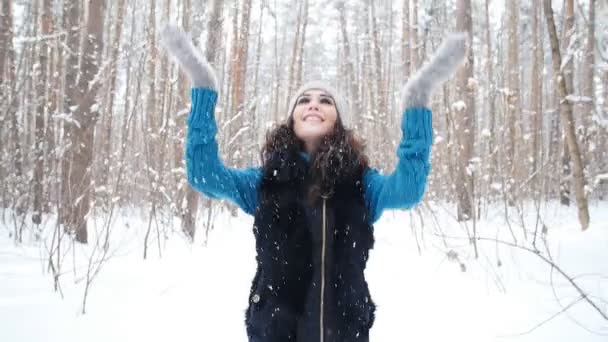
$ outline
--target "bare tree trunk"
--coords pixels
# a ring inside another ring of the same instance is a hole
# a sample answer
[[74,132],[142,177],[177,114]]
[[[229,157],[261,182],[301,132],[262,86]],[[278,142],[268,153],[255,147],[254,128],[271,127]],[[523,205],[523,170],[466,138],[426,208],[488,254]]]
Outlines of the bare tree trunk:
[[[156,0],[148,1],[149,8],[148,21],[146,29],[146,37],[148,49],[146,59],[147,88],[148,88],[145,106],[145,115],[142,120],[142,133],[145,162],[145,172],[150,186],[145,198],[151,203],[150,218],[150,223],[156,220],[156,214],[160,205],[159,187],[162,183],[160,165],[159,161],[160,153],[159,131],[160,125],[160,115],[156,104],[157,100],[156,93],[156,64],[158,54],[156,44]],[[185,11],[183,15],[190,15],[190,11]],[[151,223],[148,228],[152,227]]]
[[252,82],[254,90],[252,98],[255,102],[254,109],[252,113],[250,135],[251,142],[250,147],[248,150],[249,164],[254,165],[257,157],[257,153],[260,149],[259,143],[260,125],[267,119],[260,111],[260,99],[258,98],[259,94],[259,71],[261,62],[262,50],[262,42],[263,40],[262,33],[264,13],[264,3],[260,1],[257,36],[254,77]]
[[[35,135],[34,158],[33,190],[34,194],[32,220],[33,224],[40,224],[43,207],[42,203],[44,196],[43,184],[44,182],[44,166],[45,156],[44,152],[45,148],[45,115],[48,101],[47,96],[48,79],[47,68],[49,61],[49,51],[48,40],[44,40],[40,42],[38,63],[36,93],[37,108],[35,118]],[[45,36],[50,35],[52,26],[51,0],[42,0],[42,11],[39,19],[40,33]]]
[[288,88],[287,95],[291,96],[293,92],[300,84],[296,82],[297,78],[296,74],[298,71],[298,65],[300,60],[304,57],[298,54],[302,51],[299,47],[300,43],[300,32],[302,29],[303,12],[304,2],[299,2],[298,13],[296,24],[296,29],[294,39],[292,56],[291,61],[289,65],[288,80]]
[[533,14],[532,22],[533,58],[533,63],[531,79],[531,110],[533,117],[532,148],[532,172],[534,176],[534,181],[532,182],[533,194],[538,196],[540,176],[540,165],[542,161],[542,149],[543,127],[542,123],[543,113],[542,94],[543,84],[542,69],[544,58],[540,20],[541,13],[541,0],[535,0],[532,6]]
[[[30,99],[34,99],[38,96],[36,92],[38,73],[34,68],[38,68],[38,48],[39,42],[36,40],[24,46],[22,54],[25,57],[20,64],[20,73],[17,79],[25,79],[24,89],[21,93],[22,98],[20,104],[20,109],[30,105]],[[24,164],[28,169],[34,166],[33,159],[31,163],[27,157],[34,153],[35,141],[35,108],[32,115],[22,115],[21,119],[23,127],[24,138]],[[39,25],[36,25],[39,14],[40,0],[32,1],[28,4],[28,12],[32,19],[32,24],[27,25],[26,34],[33,37],[38,37]],[[27,195],[23,197],[29,209],[29,204],[32,197],[30,193],[26,191]],[[27,176],[25,182],[28,183],[32,181],[31,177]],[[29,70],[35,71],[30,73]],[[34,101],[34,109],[36,104]]]
[[[182,220],[181,225],[182,230],[191,241],[193,241],[196,231],[195,219],[197,214],[198,206],[198,195],[187,183],[183,177],[179,177],[177,181],[180,189],[178,193],[177,203],[179,204],[177,208]],[[175,144],[174,149],[175,167],[184,168],[183,158],[184,148],[181,142],[184,140],[186,128],[181,125],[178,130],[176,138],[180,143]],[[192,5],[191,0],[184,0],[183,7],[182,27],[188,32],[192,30]],[[187,99],[190,91],[189,84],[183,72],[180,72],[179,80],[179,91],[181,98],[179,102],[181,107],[188,103]]]
[[[225,108],[221,122],[231,120],[231,115],[236,115],[232,99],[234,95],[231,90],[234,82],[234,77],[229,77],[234,75],[235,71],[234,67],[235,67],[234,59],[237,54],[238,46],[238,40],[239,34],[238,30],[239,26],[238,22],[239,14],[239,1],[234,1],[231,5],[232,26],[231,43],[229,51],[224,52],[228,54],[223,58],[226,62],[224,76],[225,84],[224,91],[221,93],[225,94],[222,107]],[[225,127],[224,131],[219,132],[220,136],[229,137],[233,135],[234,128],[232,124],[230,124]],[[226,161],[233,163],[232,159],[233,153],[230,146],[226,146],[224,155],[226,156]]]
[[402,19],[402,43],[403,75],[403,81],[405,82],[410,77],[411,63],[411,49],[410,26],[410,7],[409,9],[410,1],[408,0],[403,0]]
[[[9,8],[4,8],[4,1],[0,1],[0,47],[0,76],[0,104],[4,103],[8,98],[8,87],[5,87],[5,82],[6,48],[12,27],[8,27],[7,20],[9,16]],[[8,174],[9,167],[5,162],[2,157],[0,157],[0,191],[3,195],[0,199],[0,208],[6,208],[10,205],[8,203],[9,193],[9,188],[11,188],[8,183],[9,179]],[[0,115],[0,156],[5,155],[5,150],[8,144],[4,139],[4,133],[5,129],[8,125],[7,120],[4,115]],[[1,106],[0,110],[4,110]]]
[[[132,58],[128,58],[125,67],[126,72],[125,87],[123,98],[125,99],[122,109],[123,118],[121,123],[120,134],[119,156],[118,165],[119,170],[124,169],[128,169],[132,165],[126,165],[124,159],[124,155],[128,153],[133,147],[131,142],[135,140],[134,128],[137,115],[134,115],[135,108],[138,107],[139,96],[131,96],[131,90],[135,87],[135,94],[139,94],[141,89],[141,81],[143,74],[137,71],[143,68],[137,64],[142,63],[144,58],[141,54],[139,60],[134,63]],[[131,7],[131,20],[129,24],[130,28],[128,41],[124,45],[131,46],[135,46],[135,33],[137,26],[135,21],[139,18],[136,14],[138,7],[136,1]],[[134,201],[135,195],[131,188],[132,184],[124,185],[120,195],[122,200]],[[133,67],[134,64],[139,66],[135,71]],[[135,161],[136,165],[140,164]]]
[[149,142],[145,144],[147,165],[148,170],[152,178],[150,181],[153,186],[151,190],[151,195],[152,201],[157,201],[155,185],[159,185],[161,181],[159,178],[160,172],[160,165],[158,165],[159,147],[159,115],[156,104],[156,64],[158,54],[156,44],[156,0],[149,0],[149,17],[147,31],[147,38],[148,50],[146,70],[146,74],[148,78],[148,87],[146,108],[145,112],[146,124],[146,132],[144,132],[144,140]]
[[12,177],[12,184],[17,212],[22,213],[25,209],[17,203],[23,191],[21,181],[23,174],[22,146],[19,137],[20,130],[18,116],[17,112],[18,108],[18,100],[16,78],[15,53],[13,45],[13,37],[14,33],[13,20],[13,2],[10,0],[2,0],[2,29],[0,32],[0,36],[3,41],[0,58],[1,63],[0,67],[0,88],[2,94],[0,98],[4,100],[8,105],[7,110],[7,114],[9,126],[9,144],[8,148],[12,153],[12,164],[13,168]]
[[[212,8],[208,18],[207,27],[206,57],[209,62],[218,72],[219,77],[219,71],[222,67],[222,63],[221,63],[223,55],[217,53],[222,50],[223,19],[224,3],[225,2],[217,0],[213,0]],[[219,122],[221,122],[221,118],[219,116],[215,118]],[[226,78],[225,83],[230,82]],[[229,98],[229,96],[222,96],[225,98]]]
[[[599,129],[597,141],[599,147],[596,151],[599,158],[595,159],[600,161],[598,167],[600,170],[604,170],[608,169],[608,127],[604,127],[600,126]],[[600,75],[600,79],[602,80],[603,88],[603,112],[608,114],[608,70],[603,70]],[[604,187],[604,190],[600,192],[599,198],[602,199],[606,198],[607,194],[608,187]]]
[[[168,162],[172,159],[169,156],[169,145],[170,122],[172,122],[175,115],[172,109],[172,103],[173,85],[168,81],[172,66],[169,62],[169,56],[165,53],[161,53],[159,57],[160,59],[160,72],[157,89],[158,93],[158,106],[160,123],[159,138],[159,164],[160,168],[159,172],[165,186],[171,186],[171,181],[173,178],[171,174],[171,168]],[[163,13],[161,22],[169,22],[172,4],[172,0],[164,0]]]
[[[571,45],[574,34],[574,5],[573,0],[565,0],[563,3],[564,12],[563,13],[564,18],[561,42],[560,54],[564,53],[568,53],[568,50]],[[560,202],[564,205],[570,205],[571,169],[571,158],[568,148],[564,146],[562,153],[561,166],[562,172],[562,176],[560,179]],[[568,92],[565,97],[573,93],[573,57],[567,55],[565,63],[561,66],[562,70],[562,74],[565,79],[566,88]],[[556,95],[560,101],[563,101],[563,97],[559,94],[559,91],[556,86]],[[563,124],[564,134],[566,134],[565,130],[566,128],[565,124]],[[574,117],[574,114],[575,109],[573,105],[572,109]]]
[[[599,126],[596,141],[599,148],[596,149],[596,154],[597,158],[595,160],[599,161],[597,167],[601,170],[608,170],[608,127],[603,126]],[[603,100],[603,112],[608,114],[608,70],[604,70],[600,72],[600,78],[603,90],[602,92]],[[608,187],[604,187],[604,188],[599,194],[599,199],[605,199],[607,195],[606,191]]]
[[[60,38],[54,38],[50,50],[50,60],[48,64],[47,73],[49,75],[48,98],[46,131],[45,131],[47,163],[45,170],[47,177],[45,196],[43,203],[43,212],[49,213],[53,199],[58,199],[56,190],[59,183],[59,174],[58,159],[55,136],[56,132],[56,123],[53,118],[58,112],[62,112],[62,108],[60,108],[61,98],[61,94],[63,87],[61,75],[63,71],[61,67],[60,44]],[[52,31],[56,31],[58,27],[55,21],[53,24]]]
[[[217,70],[219,70],[219,56],[217,52],[220,50],[221,46],[223,27],[223,10],[224,2],[220,0],[213,0],[211,11],[208,20],[206,50],[206,57],[210,64]],[[204,205],[207,210],[208,218],[209,220],[213,212],[214,199],[209,198],[204,201]],[[207,223],[205,226],[206,237],[212,225]]]
[[351,50],[351,46],[348,35],[346,16],[346,9],[343,0],[336,3],[336,7],[339,13],[340,27],[340,32],[342,40],[342,47],[344,51],[344,62],[346,70],[345,78],[347,83],[348,98],[352,100],[353,106],[353,113],[354,115],[353,122],[356,123],[361,115],[361,99],[358,90],[355,78],[356,78],[352,52]]
[[508,190],[507,191],[509,204],[513,204],[518,195],[515,190],[518,179],[518,175],[515,156],[517,146],[518,136],[516,127],[520,118],[520,102],[519,79],[520,68],[519,59],[519,32],[518,28],[519,22],[519,0],[513,0],[508,2],[507,25],[508,35],[508,53],[506,69],[507,77],[507,114],[505,119],[507,126],[506,163],[508,168],[507,177]]
[[[457,83],[458,95],[461,101],[464,101],[465,105],[458,108],[456,115],[457,119],[456,130],[458,135],[456,188],[458,189],[458,207],[457,205],[458,220],[462,221],[474,218],[473,191],[473,169],[472,160],[474,148],[475,120],[475,98],[474,88],[469,85],[469,80],[474,77],[474,61],[473,50],[472,48],[468,50],[467,60],[463,68],[461,68],[457,74]],[[457,18],[456,29],[460,32],[467,32],[470,41],[472,41],[472,9],[470,0],[458,0],[457,5]]]
[[90,209],[91,179],[91,168],[93,156],[93,142],[95,125],[98,117],[97,94],[101,84],[99,77],[100,61],[98,57],[103,49],[103,22],[105,7],[105,0],[91,0],[88,5],[88,15],[86,23],[86,38],[83,43],[82,69],[72,99],[77,105],[74,115],[74,119],[77,123],[70,126],[72,142],[71,146],[71,165],[69,179],[70,202],[64,203],[69,215],[67,230],[76,234],[76,241],[83,243],[88,243],[87,224],[86,220]]
[[295,73],[295,81],[294,79],[295,84],[300,85],[302,84],[303,65],[304,57],[304,49],[306,37],[306,33],[308,22],[308,12],[309,2],[308,0],[304,0],[303,5],[301,16],[302,26],[300,32],[299,44],[298,49],[299,50],[298,55],[299,57],[297,61],[297,69]]
[[[382,48],[385,51],[383,63],[385,65],[381,82],[383,91],[382,93],[385,98],[385,110],[386,114],[385,125],[385,130],[387,133],[387,146],[393,147],[390,141],[399,139],[400,130],[398,127],[401,119],[391,114],[392,108],[395,108],[395,101],[393,96],[390,96],[390,89],[394,89],[396,87],[395,83],[400,84],[402,80],[402,77],[395,77],[398,73],[398,69],[396,65],[393,65],[393,50],[391,47],[396,39],[395,38],[394,22],[395,12],[393,9],[393,2],[388,2],[388,35],[387,39],[380,38],[383,45]],[[396,158],[391,158],[392,162],[390,168],[393,168],[396,162]],[[422,57],[423,61],[426,57]]]
[[4,100],[7,93],[5,92],[4,88],[6,85],[5,68],[9,59],[8,56],[10,54],[6,53],[12,49],[13,29],[12,6],[12,0],[2,0],[0,3],[0,46],[3,46],[0,50],[0,89],[2,89],[2,96],[0,99]]
[[581,124],[583,128],[582,135],[583,154],[584,164],[589,166],[592,152],[589,145],[596,133],[594,128],[592,128],[595,105],[594,94],[595,46],[595,0],[589,0],[589,9],[587,33],[587,39],[585,47],[583,61],[581,64],[581,73],[582,85],[581,94],[583,98],[581,106],[582,121]]
[[216,71],[219,67],[218,62],[218,56],[217,52],[220,48],[221,44],[223,28],[223,1],[219,0],[213,0],[212,10],[209,16],[207,30],[206,57],[210,64],[215,67]]
[[[114,110],[113,112],[115,94],[117,82],[117,70],[120,47],[120,43],[122,35],[123,23],[126,12],[125,0],[118,0],[117,5],[113,39],[111,45],[109,79],[109,88],[106,94],[105,114],[104,131],[104,138],[102,146],[103,165],[101,175],[101,180],[100,185],[109,188],[109,183],[111,172],[112,159],[113,123]],[[106,209],[110,204],[110,196],[106,195],[105,202]],[[122,114],[126,115],[127,111]]]
[[[488,84],[487,89],[487,96],[489,120],[488,127],[489,134],[488,141],[488,150],[489,162],[485,163],[487,166],[487,184],[490,185],[494,182],[494,178],[498,168],[498,160],[496,138],[496,119],[495,96],[496,89],[494,75],[494,60],[495,51],[493,51],[492,39],[490,31],[489,0],[485,0],[485,22],[486,58],[486,62],[487,80]],[[489,192],[485,195],[489,196]]]
[[[363,70],[363,79],[365,79],[367,86],[363,87],[366,91],[365,97],[367,105],[364,112],[367,118],[373,117],[374,112],[377,108],[377,97],[373,85],[375,81],[374,78],[372,54],[373,55],[372,39],[369,16],[369,6],[363,6],[364,30],[364,34],[365,36],[363,46],[362,66]],[[364,120],[363,126],[364,128],[364,134],[368,139],[368,144],[372,150],[372,155],[376,156],[376,160],[372,160],[373,164],[382,158],[376,153],[378,146],[377,142],[378,137],[375,133],[375,121]]]
[[[375,0],[369,0],[369,23],[371,36],[372,52],[371,54],[373,62],[373,79],[369,79],[369,85],[375,86],[376,106],[373,108],[375,129],[373,134],[378,137],[375,146],[383,153],[378,157],[381,157],[384,165],[389,169],[393,167],[395,159],[392,154],[387,154],[386,151],[391,150],[391,136],[388,111],[388,99],[385,82],[386,80],[385,74],[387,73],[383,69],[384,62],[381,51],[382,47],[382,39],[379,35],[378,30],[378,24],[376,20],[376,4]],[[392,25],[392,21],[388,20],[389,25]]]
[[[279,31],[278,18],[276,13],[277,9],[277,0],[274,0],[274,13],[273,17],[274,25],[274,36],[273,43],[274,57],[273,88],[273,97],[271,113],[272,113],[272,121],[274,122],[278,121],[280,116],[279,111],[279,104],[281,99],[280,88],[281,62],[279,48]],[[284,31],[283,36],[284,38]]]
[[411,9],[411,21],[410,32],[411,46],[410,50],[411,54],[411,67],[410,72],[412,73],[420,67],[420,62],[419,58],[420,54],[419,52],[418,33],[419,35],[418,28],[419,30],[418,23],[418,0],[413,0],[413,6]]
[[[245,113],[245,91],[247,70],[248,52],[248,45],[250,22],[251,0],[243,0],[240,12],[240,25],[237,34],[236,41],[237,45],[236,49],[236,53],[233,57],[233,71],[232,106],[234,115],[241,115],[240,119],[235,122],[236,128],[241,129],[249,119]],[[238,160],[233,160],[236,166],[241,166],[243,149],[236,146],[235,155],[239,156]]]
[[560,96],[560,113],[566,134],[566,138],[569,152],[572,159],[573,169],[573,178],[578,209],[579,220],[581,225],[582,230],[587,230],[589,223],[589,215],[586,196],[584,189],[584,178],[582,161],[580,151],[575,132],[572,103],[565,99],[570,92],[567,88],[566,79],[561,70],[562,61],[556,29],[551,4],[551,0],[544,0],[544,8],[546,21],[549,34],[552,54],[552,63],[555,82]]
[[[65,73],[64,90],[64,110],[73,118],[76,102],[76,98],[77,86],[76,82],[79,70],[80,36],[80,1],[76,0],[65,0],[63,3],[63,28],[66,32],[66,40],[62,53],[65,57],[63,69]],[[59,214],[60,222],[65,225],[64,228],[67,232],[68,216],[72,201],[77,198],[71,194],[70,187],[70,183],[72,143],[72,128],[73,122],[65,121],[63,124],[62,148],[64,152],[61,157],[61,187],[60,192],[61,196]]]

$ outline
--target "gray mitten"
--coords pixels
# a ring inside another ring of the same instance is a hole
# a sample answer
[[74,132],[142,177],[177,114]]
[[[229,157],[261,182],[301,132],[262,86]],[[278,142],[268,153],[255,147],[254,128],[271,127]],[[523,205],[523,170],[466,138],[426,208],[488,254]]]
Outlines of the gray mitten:
[[189,36],[179,27],[172,25],[167,25],[162,30],[160,34],[160,40],[161,44],[167,51],[180,65],[184,71],[189,77],[192,83],[192,87],[203,87],[210,88],[217,91],[218,87],[218,83],[213,69],[202,55],[199,49],[194,46]]
[[467,52],[468,39],[466,33],[455,33],[448,36],[428,63],[418,70],[414,76],[410,78],[403,88],[401,95],[401,106],[402,112],[409,107],[427,107],[429,102],[430,97],[435,88],[451,77],[464,60]]

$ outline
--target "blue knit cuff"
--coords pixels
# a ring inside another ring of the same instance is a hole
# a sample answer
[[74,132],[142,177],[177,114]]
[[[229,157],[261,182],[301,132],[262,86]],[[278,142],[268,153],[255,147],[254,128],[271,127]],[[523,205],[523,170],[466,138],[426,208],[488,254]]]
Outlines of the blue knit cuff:
[[402,131],[406,139],[411,139],[420,140],[428,142],[428,145],[431,145],[433,141],[432,112],[428,108],[422,107],[413,107],[406,109],[402,119]]
[[188,126],[192,128],[199,128],[204,130],[215,124],[214,112],[217,99],[217,91],[207,88],[191,88],[191,99],[192,103],[191,107],[191,111],[187,121]]

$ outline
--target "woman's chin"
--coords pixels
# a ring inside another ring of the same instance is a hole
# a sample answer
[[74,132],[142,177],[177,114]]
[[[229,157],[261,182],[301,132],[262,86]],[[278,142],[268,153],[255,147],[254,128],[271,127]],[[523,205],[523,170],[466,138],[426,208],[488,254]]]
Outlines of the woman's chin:
[[302,127],[298,135],[300,138],[305,140],[310,139],[316,139],[320,138],[324,136],[328,133],[328,129],[322,126],[310,126],[306,127]]

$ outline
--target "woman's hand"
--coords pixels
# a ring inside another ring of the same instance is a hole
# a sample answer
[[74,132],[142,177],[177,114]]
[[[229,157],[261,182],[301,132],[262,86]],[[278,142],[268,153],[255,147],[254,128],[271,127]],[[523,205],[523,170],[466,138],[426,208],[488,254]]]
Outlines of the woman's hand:
[[189,36],[179,27],[171,25],[167,25],[161,30],[160,37],[161,44],[165,49],[180,65],[183,70],[190,78],[194,88],[201,87],[209,88],[218,91],[218,83],[213,69],[202,55],[199,49],[194,46]]
[[401,96],[402,102],[401,106],[402,114],[407,108],[414,107],[428,107],[428,103],[433,91],[440,85],[452,76],[462,63],[466,55],[468,42],[466,33],[455,33],[449,35],[429,61],[410,78],[403,88]]

